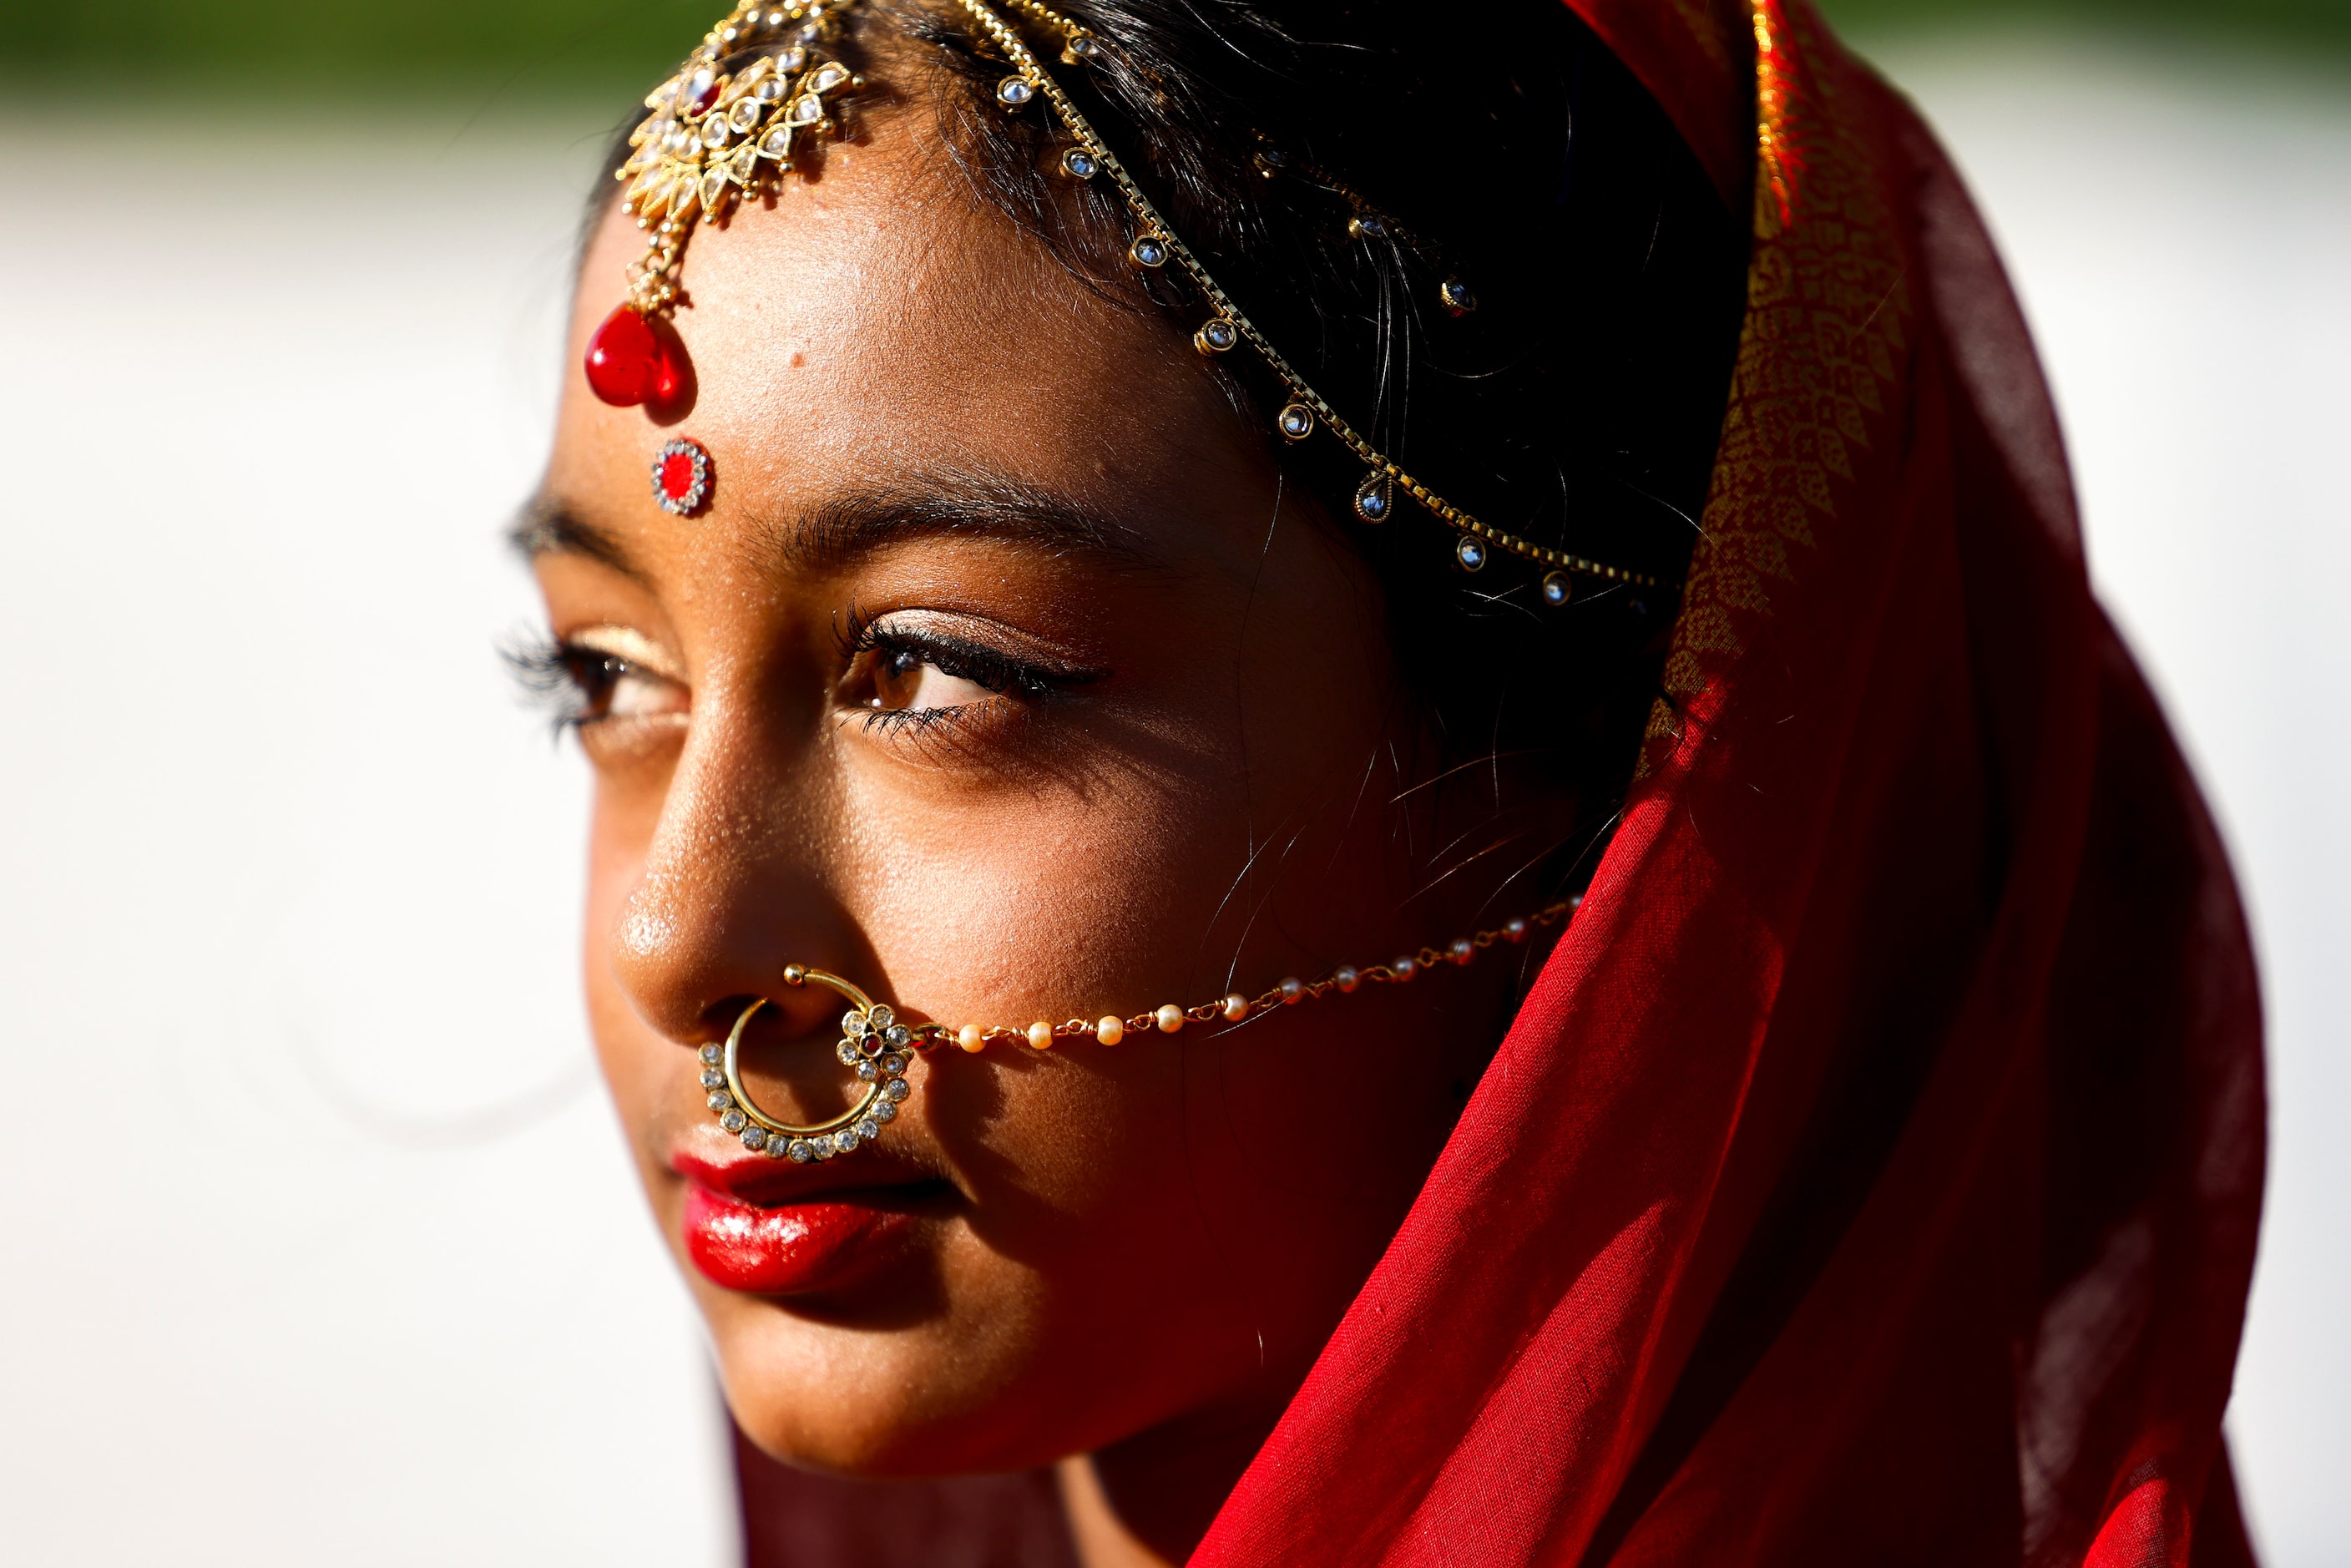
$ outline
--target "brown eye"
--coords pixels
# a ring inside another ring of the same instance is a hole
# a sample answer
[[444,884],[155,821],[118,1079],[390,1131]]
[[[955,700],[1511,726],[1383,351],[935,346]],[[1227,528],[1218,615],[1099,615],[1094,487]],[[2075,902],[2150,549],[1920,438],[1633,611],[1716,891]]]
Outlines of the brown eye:
[[684,716],[691,708],[691,692],[682,680],[665,671],[675,666],[651,640],[625,626],[594,626],[563,639],[509,650],[507,656],[516,675],[532,699],[548,709],[557,727],[583,732],[608,720],[635,721]]
[[995,694],[986,685],[919,649],[901,646],[870,649],[859,658],[863,672],[852,668],[850,689],[852,705],[877,712],[925,712],[959,708],[988,700]]
[[872,707],[891,710],[916,706],[922,674],[928,666],[910,650],[893,650],[878,655],[874,695],[871,700]]
[[653,717],[685,712],[686,704],[683,689],[673,682],[615,658],[605,658],[599,684],[601,694],[593,716],[616,719]]
[[1044,663],[1024,649],[1018,653],[1003,643],[1027,640],[1018,632],[935,612],[901,611],[876,623],[852,610],[840,644],[847,664],[833,696],[839,709],[862,716],[865,731],[878,736],[923,734],[942,726],[969,727],[975,738],[998,734],[1007,725],[1099,678],[1103,672]]

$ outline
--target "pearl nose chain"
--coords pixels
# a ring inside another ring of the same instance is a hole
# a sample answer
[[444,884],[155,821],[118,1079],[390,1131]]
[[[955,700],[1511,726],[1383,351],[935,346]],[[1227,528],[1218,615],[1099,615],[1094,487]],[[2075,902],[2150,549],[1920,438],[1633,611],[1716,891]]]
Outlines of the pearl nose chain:
[[747,1150],[796,1163],[830,1160],[876,1139],[913,1093],[906,1073],[915,1057],[949,1044],[974,1054],[995,1043],[1023,1045],[1039,1052],[1081,1037],[1106,1047],[1153,1030],[1173,1035],[1194,1024],[1238,1023],[1281,1008],[1358,990],[1367,984],[1404,984],[1441,965],[1466,966],[1496,943],[1514,945],[1567,918],[1582,902],[1579,894],[1550,904],[1531,915],[1369,967],[1341,966],[1318,981],[1286,977],[1254,998],[1238,991],[1190,1008],[1172,1002],[1130,1017],[1110,1012],[1093,1019],[1037,1020],[1024,1028],[975,1024],[906,1023],[850,980],[822,969],[792,963],[782,971],[784,987],[830,989],[849,1003],[834,1053],[863,1089],[849,1110],[810,1124],[788,1122],[758,1108],[741,1078],[740,1050],[747,1026],[772,999],[758,998],[739,1015],[724,1043],[705,1044],[699,1051],[706,1103],[723,1130],[737,1136]]

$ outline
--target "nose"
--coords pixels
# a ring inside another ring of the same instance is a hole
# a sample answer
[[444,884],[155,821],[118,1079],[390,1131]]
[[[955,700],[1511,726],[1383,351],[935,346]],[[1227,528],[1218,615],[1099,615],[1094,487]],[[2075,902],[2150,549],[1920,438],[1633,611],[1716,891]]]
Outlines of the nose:
[[721,1039],[754,998],[766,997],[788,1033],[816,1032],[830,1010],[830,993],[786,986],[783,976],[789,963],[839,968],[852,940],[850,922],[826,892],[818,847],[839,837],[827,831],[827,807],[811,769],[752,733],[730,733],[723,714],[700,710],[672,779],[634,886],[618,911],[610,939],[610,961],[622,990],[643,1021],[665,1039],[689,1046]]

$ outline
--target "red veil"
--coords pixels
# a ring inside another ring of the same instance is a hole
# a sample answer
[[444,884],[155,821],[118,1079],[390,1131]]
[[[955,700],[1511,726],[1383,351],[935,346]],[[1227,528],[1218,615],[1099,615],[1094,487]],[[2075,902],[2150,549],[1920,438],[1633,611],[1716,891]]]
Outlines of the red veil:
[[[1729,199],[1754,207],[1749,309],[1699,548],[1641,771],[1607,858],[1404,1226],[1193,1560],[1196,1568],[1355,1564],[2250,1565],[2220,1433],[2252,1259],[2264,1155],[2258,1003],[2247,935],[2222,850],[2157,706],[2089,594],[2060,437],[2027,334],[1988,240],[1947,160],[1907,105],[1840,49],[1803,0],[1568,0],[1665,108]],[[1036,1479],[1013,1498],[945,1490],[905,1539],[959,1542],[954,1561],[1061,1553]],[[806,1526],[808,1480],[746,1454],[753,1562],[835,1560]]]
[[1607,859],[1404,1227],[1194,1559],[1196,1564],[2227,1563],[2250,1562],[2220,1435],[2251,1270],[2263,1163],[2263,1110],[2254,967],[2223,852],[2159,712],[2089,594],[2059,434],[2020,314],[1959,181],[1909,108],[1845,53],[1799,0],[1569,0],[1671,114],[1720,187],[1756,213],[1748,316],[1699,550],[1640,779]]

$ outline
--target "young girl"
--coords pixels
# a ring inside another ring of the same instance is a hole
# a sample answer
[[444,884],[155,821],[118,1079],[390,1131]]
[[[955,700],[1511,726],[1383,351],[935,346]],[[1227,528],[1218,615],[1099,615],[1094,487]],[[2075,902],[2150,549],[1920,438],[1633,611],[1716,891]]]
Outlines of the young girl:
[[[585,244],[570,379],[544,488],[518,531],[546,591],[551,642],[530,659],[597,770],[585,977],[603,1067],[656,1213],[702,1302],[736,1420],[766,1454],[840,1476],[906,1480],[1057,1469],[1075,1551],[1107,1563],[2188,1563],[2246,1561],[2219,1432],[2251,1264],[2263,1126],[2252,965],[2227,867],[2158,712],[2087,593],[2056,427],[1997,260],[1928,134],[1795,0],[1510,0],[1482,7],[1233,0],[870,0],[737,8],[645,101]],[[801,1484],[752,1466],[792,1501],[752,1533],[843,1561],[979,1562],[1034,1490]]]

